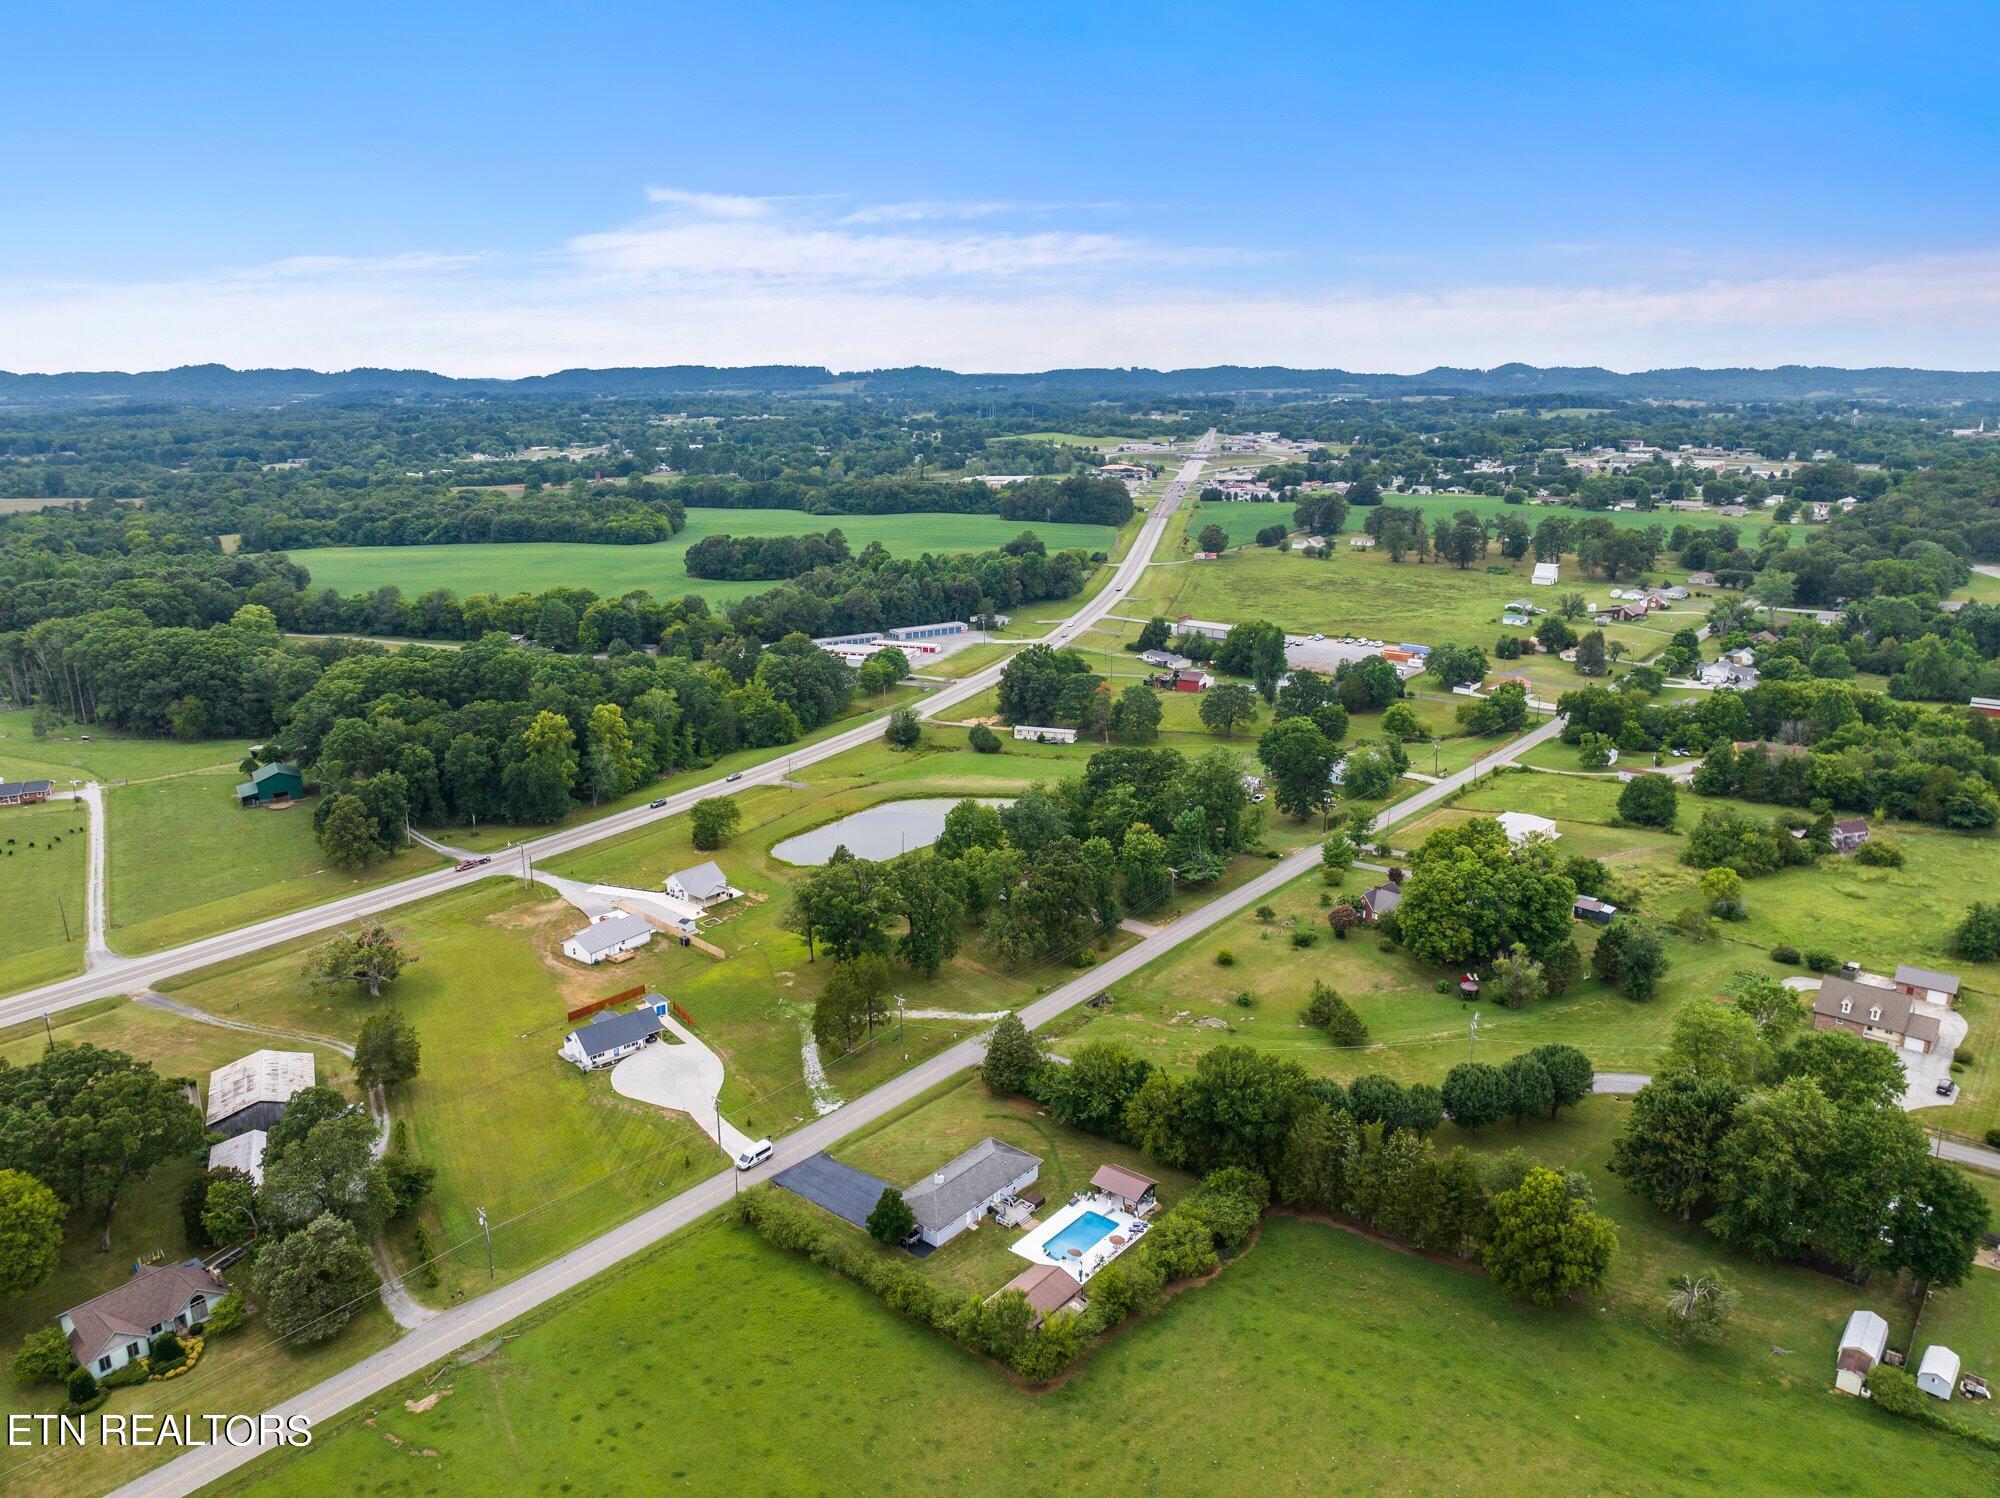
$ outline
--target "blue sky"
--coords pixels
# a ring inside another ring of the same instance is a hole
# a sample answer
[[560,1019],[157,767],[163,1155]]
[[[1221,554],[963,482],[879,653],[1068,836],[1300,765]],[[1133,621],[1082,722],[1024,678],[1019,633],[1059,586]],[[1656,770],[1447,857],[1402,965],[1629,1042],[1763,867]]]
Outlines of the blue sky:
[[180,362],[421,365],[461,373],[517,374],[568,364],[783,361],[983,368],[1244,362],[1413,370],[1439,362],[2000,364],[2000,116],[1991,7],[1328,5],[1209,6],[406,5],[38,7],[11,20],[9,87],[0,93],[0,200],[16,208],[0,238],[0,368],[150,367]]

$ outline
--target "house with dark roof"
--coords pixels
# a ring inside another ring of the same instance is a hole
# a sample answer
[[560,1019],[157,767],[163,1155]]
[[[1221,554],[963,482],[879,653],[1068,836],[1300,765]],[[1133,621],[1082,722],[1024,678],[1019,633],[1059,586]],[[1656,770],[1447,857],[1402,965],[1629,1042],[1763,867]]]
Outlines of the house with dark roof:
[[1833,823],[1830,834],[1831,845],[1835,851],[1843,854],[1852,852],[1869,839],[1870,829],[1866,818],[1842,818]]
[[1597,924],[1609,924],[1617,912],[1617,906],[1588,895],[1578,895],[1573,902],[1573,918]]
[[1901,990],[1833,975],[1823,978],[1813,1006],[1813,1027],[1817,1030],[1837,1029],[1904,1050],[1928,1054],[1941,1038],[1937,1016],[1919,1011],[1911,995]]
[[974,1225],[992,1205],[1027,1188],[1037,1179],[1042,1159],[989,1136],[917,1183],[904,1189],[904,1197],[916,1218],[919,1238],[933,1247],[940,1246]]
[[0,807],[47,802],[53,790],[53,781],[46,779],[0,782]]
[[664,1027],[661,1011],[665,1001],[646,1002],[634,1010],[621,1012],[605,1011],[596,1015],[590,1023],[568,1033],[559,1049],[559,1056],[586,1072],[610,1066],[656,1041]]
[[236,790],[241,807],[259,806],[295,799],[303,793],[303,776],[296,766],[287,762],[261,766],[248,781],[238,784]]
[[1396,883],[1387,883],[1370,888],[1361,898],[1361,909],[1364,920],[1371,924],[1375,923],[1398,906],[1402,898],[1402,891]]
[[1959,975],[1901,963],[1895,970],[1893,981],[1898,990],[1916,1000],[1952,1006],[1956,1001],[1961,983]]
[[61,1313],[57,1321],[78,1363],[100,1378],[150,1353],[151,1339],[167,1331],[189,1332],[206,1323],[216,1303],[229,1294],[231,1288],[196,1259],[182,1263],[141,1267],[125,1284]]

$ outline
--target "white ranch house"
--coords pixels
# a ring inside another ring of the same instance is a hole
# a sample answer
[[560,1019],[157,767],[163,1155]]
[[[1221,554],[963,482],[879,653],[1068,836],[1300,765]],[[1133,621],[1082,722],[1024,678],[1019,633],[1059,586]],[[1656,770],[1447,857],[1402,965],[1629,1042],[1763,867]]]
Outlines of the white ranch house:
[[672,899],[693,905],[703,910],[739,897],[742,892],[730,884],[723,872],[713,860],[671,874],[665,882],[666,893]]
[[995,1203],[1027,1189],[1037,1179],[1042,1159],[989,1136],[903,1192],[918,1224],[918,1237],[935,1248],[974,1226]]
[[663,1018],[668,1002],[660,995],[651,994],[634,1010],[601,1012],[589,1023],[569,1032],[559,1049],[559,1056],[586,1072],[607,1067],[655,1042],[664,1028]]
[[594,965],[647,945],[653,937],[653,926],[640,916],[625,912],[617,912],[599,917],[564,941],[562,947],[565,955],[580,963]]
[[195,1330],[207,1322],[215,1304],[230,1293],[230,1287],[196,1259],[182,1263],[142,1267],[124,1284],[62,1313],[57,1320],[78,1363],[100,1378],[150,1354],[151,1339],[171,1329],[177,1334]]

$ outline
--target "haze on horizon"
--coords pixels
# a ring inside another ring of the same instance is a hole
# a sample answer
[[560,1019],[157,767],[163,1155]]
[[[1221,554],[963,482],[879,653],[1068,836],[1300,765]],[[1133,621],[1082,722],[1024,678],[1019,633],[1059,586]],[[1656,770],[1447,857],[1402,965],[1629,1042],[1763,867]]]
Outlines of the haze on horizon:
[[1522,19],[1473,5],[1212,7],[1012,7],[1005,15],[776,5],[741,12],[602,4],[559,9],[302,5],[282,13],[188,13],[124,5],[17,17],[17,55],[35,59],[0,97],[0,194],[20,210],[0,243],[0,368],[26,372],[186,365],[426,368],[453,375],[515,376],[577,366],[788,363],[1015,372],[1070,366],[1271,364],[1410,374],[1436,365],[1599,364],[1615,369],[1802,363],[1991,369],[2000,345],[2000,108],[1991,95],[1990,12],[1958,3],[1924,7],[1923,24],[1858,6],[1698,5],[1663,14],[1562,4]]

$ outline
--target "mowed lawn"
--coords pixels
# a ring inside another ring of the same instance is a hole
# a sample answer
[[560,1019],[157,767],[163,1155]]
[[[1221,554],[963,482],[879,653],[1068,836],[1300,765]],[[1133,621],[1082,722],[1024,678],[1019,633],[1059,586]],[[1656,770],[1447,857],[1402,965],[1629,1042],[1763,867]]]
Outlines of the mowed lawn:
[[0,809],[0,907],[9,913],[0,927],[0,993],[30,987],[82,971],[86,943],[85,906],[88,847],[87,814],[81,803],[65,801]]
[[[558,1057],[569,1003],[608,996],[649,980],[641,964],[585,969],[557,955],[558,943],[584,920],[545,889],[523,892],[516,881],[495,879],[412,908],[391,920],[418,958],[375,1006],[352,989],[314,990],[300,976],[305,943],[279,949],[170,985],[175,997],[224,1018],[351,1039],[375,1008],[396,1008],[417,1028],[423,1069],[392,1101],[393,1116],[406,1123],[412,1147],[438,1170],[435,1195],[423,1218],[435,1246],[449,1255],[436,1291],[413,1287],[442,1303],[487,1283],[476,1211],[490,1214],[497,1273],[510,1277],[628,1216],[722,1164],[721,1154],[684,1118],[618,1097],[604,1072],[586,1076]],[[399,1250],[408,1250],[410,1230],[394,1235]]]
[[136,955],[328,901],[438,866],[438,855],[414,845],[357,874],[330,866],[314,834],[312,800],[287,808],[242,808],[233,792],[242,775],[231,767],[117,786],[108,793],[110,941],[115,950]]
[[1325,1225],[1275,1218],[1252,1250],[1213,1282],[1118,1335],[1061,1387],[1038,1395],[885,1308],[866,1292],[724,1220],[707,1223],[531,1317],[498,1352],[441,1380],[452,1392],[420,1414],[404,1404],[432,1390],[411,1379],[299,1452],[250,1468],[238,1489],[267,1494],[592,1491],[819,1492],[854,1483],[905,1493],[947,1481],[956,1493],[1020,1492],[1025,1463],[1071,1492],[1272,1493],[1796,1493],[1864,1490],[1856,1474],[1921,1473],[1927,1494],[1989,1494],[2000,1480],[2000,1459],[1831,1394],[1829,1316],[1784,1314],[1780,1356],[1760,1324],[1711,1349],[1681,1350],[1639,1318],[1581,1307],[1534,1313],[1504,1303],[1480,1274],[1398,1253]]
[[690,509],[686,528],[669,541],[637,546],[548,542],[306,548],[290,552],[292,559],[310,570],[312,586],[355,595],[393,584],[410,597],[441,587],[457,594],[539,592],[558,585],[584,586],[610,598],[638,588],[669,599],[695,592],[717,604],[771,589],[772,581],[698,580],[689,576],[682,561],[689,546],[708,535],[758,536],[801,535],[839,528],[855,553],[878,541],[894,555],[993,550],[1029,529],[1051,549],[1109,550],[1118,532],[1109,526],[1014,522],[990,515],[920,514],[876,516],[821,516],[780,509]]
[[[2000,1121],[2000,964],[1968,964],[1951,956],[1948,937],[1965,904],[2000,879],[2000,840],[1898,824],[1884,830],[1905,848],[1903,869],[1871,868],[1839,858],[1746,882],[1747,920],[1717,925],[1704,943],[1666,932],[1670,965],[1657,998],[1640,1004],[1587,977],[1569,994],[1515,1010],[1461,998],[1449,984],[1457,972],[1426,966],[1364,930],[1337,941],[1326,924],[1325,889],[1316,874],[1292,883],[1269,900],[1270,920],[1249,910],[1230,917],[1114,988],[1109,1011],[1061,1024],[1063,1048],[1091,1039],[1120,1039],[1160,1065],[1185,1071],[1212,1045],[1225,1038],[1289,1055],[1317,1073],[1343,1079],[1370,1072],[1434,1084],[1475,1045],[1477,1058],[1495,1063],[1543,1043],[1577,1044],[1604,1070],[1651,1071],[1682,1001],[1713,998],[1740,971],[1785,976],[1805,971],[1771,962],[1772,946],[1823,947],[1884,974],[1903,961],[1960,972],[1966,984],[1961,1006],[1971,1026],[1956,1104],[1919,1114],[1923,1123],[1976,1139]],[[1414,847],[1435,828],[1510,809],[1552,817],[1559,825],[1562,852],[1597,856],[1641,892],[1638,914],[1663,926],[1697,897],[1698,871],[1680,865],[1681,834],[1615,826],[1617,780],[1516,771],[1481,783],[1450,806],[1433,809],[1387,833],[1397,849]],[[1300,1020],[1315,979],[1340,990],[1368,1024],[1371,1042],[1362,1049],[1337,1048]],[[1356,868],[1332,894],[1344,898],[1381,881],[1381,874]],[[1714,802],[1682,796],[1682,833]],[[1580,922],[1572,930],[1587,958],[1600,929]],[[1766,818],[1777,809],[1722,802]],[[1313,933],[1309,947],[1293,945],[1294,930]],[[1480,1017],[1476,1041],[1469,1028],[1475,1009]]]
[[[977,754],[968,749],[963,729],[930,728],[923,748],[901,753],[877,742],[798,772],[804,784],[748,788],[736,796],[744,824],[723,849],[708,853],[693,848],[684,816],[549,862],[550,871],[577,879],[656,891],[675,870],[713,858],[747,897],[724,908],[706,936],[729,955],[721,960],[657,941],[645,951],[655,981],[693,1014],[697,1028],[726,1061],[723,1107],[735,1124],[754,1134],[776,1134],[814,1116],[815,1097],[805,1081],[802,1054],[812,1009],[832,964],[809,959],[804,940],[786,926],[791,886],[805,872],[770,856],[775,843],[869,806],[909,798],[1009,797],[1029,786],[1081,773],[1083,758],[1070,752]],[[974,1015],[1015,1008],[1072,974],[1066,963],[1005,967],[974,928],[966,930],[960,953],[929,979],[897,967],[893,985],[908,1009]],[[829,1082],[817,1105],[850,1098],[986,1023],[948,1018],[908,1022],[851,1055],[823,1057]],[[1129,944],[1132,938],[1121,934],[1110,945]]]

